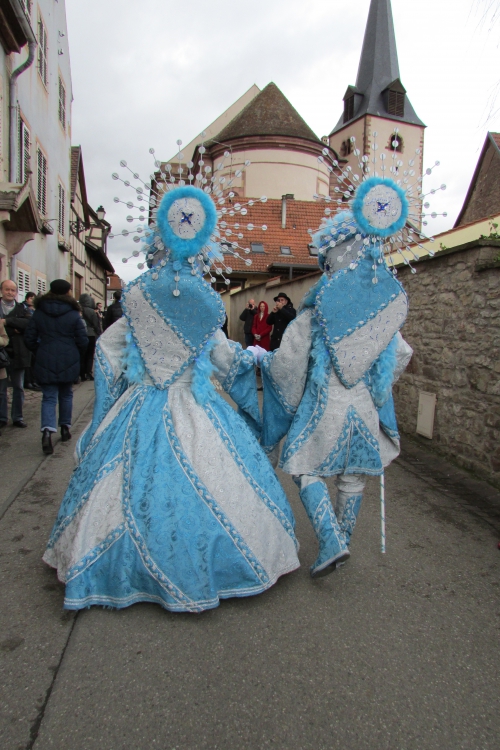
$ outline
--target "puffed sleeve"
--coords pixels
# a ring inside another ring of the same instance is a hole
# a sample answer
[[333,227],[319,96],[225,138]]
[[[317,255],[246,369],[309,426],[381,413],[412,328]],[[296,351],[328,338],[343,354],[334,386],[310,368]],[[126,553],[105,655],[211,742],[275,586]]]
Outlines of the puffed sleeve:
[[308,309],[301,313],[286,328],[280,347],[276,350],[264,355],[261,365],[261,370],[264,390],[262,444],[269,452],[284,436],[288,430],[302,398],[307,377],[311,347],[311,331],[312,311]]
[[221,384],[223,388],[238,406],[239,412],[256,435],[260,435],[261,427],[261,421],[256,388],[255,365],[252,353],[243,349],[239,343],[227,339],[221,331],[217,331],[214,337],[215,343],[210,353],[211,362],[216,368],[214,375]]

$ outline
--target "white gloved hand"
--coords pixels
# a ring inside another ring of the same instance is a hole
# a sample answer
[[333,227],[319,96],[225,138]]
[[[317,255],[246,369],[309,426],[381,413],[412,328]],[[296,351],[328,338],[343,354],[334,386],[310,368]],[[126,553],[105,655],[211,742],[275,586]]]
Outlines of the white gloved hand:
[[255,346],[248,346],[246,351],[250,351],[254,357],[256,364],[260,365],[265,354],[267,354],[267,350],[266,350],[256,344]]

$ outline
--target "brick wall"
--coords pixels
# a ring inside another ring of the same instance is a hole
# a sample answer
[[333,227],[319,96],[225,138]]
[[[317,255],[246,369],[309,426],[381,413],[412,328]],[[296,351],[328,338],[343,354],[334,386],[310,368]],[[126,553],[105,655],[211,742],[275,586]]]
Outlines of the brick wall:
[[420,390],[435,393],[437,400],[433,439],[419,438],[432,448],[495,485],[500,485],[500,264],[496,259],[500,254],[500,241],[479,240],[417,264],[414,276],[406,266],[399,271],[399,278],[409,295],[410,313],[402,333],[414,350],[412,361],[395,388],[396,410],[401,431],[415,435]]

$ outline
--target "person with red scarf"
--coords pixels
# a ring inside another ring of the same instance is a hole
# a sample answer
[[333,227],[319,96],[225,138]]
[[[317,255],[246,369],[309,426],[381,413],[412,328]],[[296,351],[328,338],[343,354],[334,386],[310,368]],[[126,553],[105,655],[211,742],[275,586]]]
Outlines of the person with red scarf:
[[254,342],[267,351],[270,351],[270,334],[272,330],[272,325],[267,324],[268,310],[268,306],[265,301],[261,301],[258,306],[258,313],[254,316],[252,328],[251,332],[254,336]]

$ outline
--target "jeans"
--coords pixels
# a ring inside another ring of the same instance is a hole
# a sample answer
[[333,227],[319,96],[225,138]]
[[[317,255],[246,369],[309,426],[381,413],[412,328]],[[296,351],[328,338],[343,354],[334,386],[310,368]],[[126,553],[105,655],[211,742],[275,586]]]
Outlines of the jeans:
[[[11,411],[11,417],[13,422],[20,421],[23,419],[24,389],[24,369],[16,369],[9,367],[9,375],[12,383],[13,389]],[[0,379],[0,422],[8,422],[7,382],[7,379]]]
[[59,425],[71,426],[73,395],[72,383],[56,383],[52,384],[41,384],[42,391],[43,395],[41,409],[41,430],[47,429],[52,432],[57,432],[56,409],[57,404],[59,401]]

